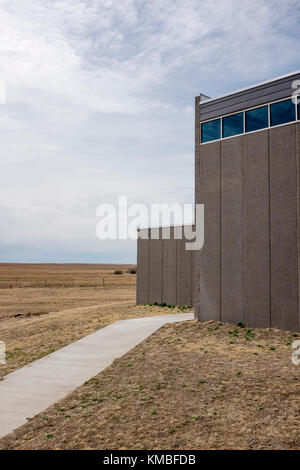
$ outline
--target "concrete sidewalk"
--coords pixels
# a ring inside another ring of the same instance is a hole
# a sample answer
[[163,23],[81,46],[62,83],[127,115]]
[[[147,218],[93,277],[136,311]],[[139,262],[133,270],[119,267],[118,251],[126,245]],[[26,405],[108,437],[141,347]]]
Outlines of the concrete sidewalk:
[[110,365],[115,359],[123,355],[154,332],[167,323],[184,321],[194,319],[194,314],[171,314],[167,315],[125,320],[114,323],[24,367],[9,374],[0,383],[0,438],[27,422],[27,418],[31,418],[62,398],[74,389],[93,377]]

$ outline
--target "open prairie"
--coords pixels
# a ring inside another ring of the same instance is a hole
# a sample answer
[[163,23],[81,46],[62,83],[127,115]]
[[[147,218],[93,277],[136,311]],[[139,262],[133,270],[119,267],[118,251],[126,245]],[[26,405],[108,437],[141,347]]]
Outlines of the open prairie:
[[[292,363],[292,342],[300,338],[298,334],[267,329],[252,329],[215,322],[190,322],[166,325],[126,354],[113,362],[109,367],[17,430],[0,440],[0,449],[284,449],[299,449],[299,367]],[[46,273],[53,275],[53,287],[13,287],[0,289],[0,340],[5,340],[7,351],[7,363],[0,366],[0,380],[8,373],[55,351],[115,321],[124,319],[179,312],[180,308],[149,305],[135,306],[135,275],[125,273],[131,266],[99,266],[73,265],[66,269],[78,283],[83,279],[92,284],[93,276],[117,277],[115,285],[72,287],[57,286],[54,281],[61,280],[65,274],[63,265],[45,265],[21,266],[12,265],[10,272],[6,266],[6,273],[10,273],[12,279],[16,272],[21,273],[32,283]],[[115,269],[126,274],[113,275]]]
[[[11,317],[38,316],[55,312],[66,309],[77,308],[85,306],[91,306],[125,300],[134,302],[135,296],[136,274],[129,274],[136,271],[135,265],[119,265],[41,264],[0,264],[0,319],[6,319]],[[115,271],[122,274],[114,274]]]
[[[136,270],[136,266],[129,264],[125,265],[103,264],[52,264],[0,263],[0,288],[29,287],[99,287],[110,285],[130,285],[135,283],[135,275],[129,273]],[[117,271],[121,271],[122,275],[113,274]],[[134,275],[134,282],[132,278]]]
[[[136,306],[136,275],[127,272],[136,268],[131,265],[0,265],[0,272],[13,287],[7,288],[0,288],[0,340],[5,341],[7,352],[7,364],[0,366],[0,378],[8,373],[87,335],[115,321],[129,318],[161,314],[163,310],[159,307],[143,306]],[[46,278],[48,287],[31,287]],[[67,276],[73,280],[73,286],[65,284]],[[17,284],[24,287],[14,287],[13,283],[15,278],[19,280]],[[173,308],[169,313],[177,313],[179,309]],[[123,274],[112,274],[120,270]]]
[[[17,368],[22,366],[110,323],[121,318],[135,302],[135,293],[136,275],[128,272],[136,270],[134,265],[33,264],[0,264],[0,340],[5,341],[7,350],[7,364],[0,367],[0,377]],[[123,274],[113,274],[117,271]]]

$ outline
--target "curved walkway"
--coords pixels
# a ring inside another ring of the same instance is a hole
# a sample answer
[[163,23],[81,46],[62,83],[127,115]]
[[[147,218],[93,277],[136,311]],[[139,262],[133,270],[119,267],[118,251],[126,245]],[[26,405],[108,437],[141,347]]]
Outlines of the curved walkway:
[[154,332],[167,323],[179,322],[193,319],[193,314],[174,314],[125,320],[113,323],[65,347],[5,376],[0,383],[0,438],[27,422],[27,418],[31,418],[59,400],[74,389],[93,377],[110,365],[115,359],[123,355]]

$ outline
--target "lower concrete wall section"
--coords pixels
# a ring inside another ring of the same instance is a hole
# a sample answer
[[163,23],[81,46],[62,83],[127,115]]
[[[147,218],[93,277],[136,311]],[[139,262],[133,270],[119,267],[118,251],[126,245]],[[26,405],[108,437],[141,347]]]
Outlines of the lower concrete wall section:
[[271,326],[270,319],[270,232],[269,227],[270,221],[269,198],[269,172],[268,149],[268,132],[260,132],[245,136],[244,185],[244,225],[245,241],[244,264],[245,276],[244,280],[245,292],[245,301],[244,310],[247,320],[247,325],[251,327],[262,327]]
[[163,251],[162,270],[162,297],[163,301],[169,305],[176,305],[177,303],[177,240],[174,239],[174,229],[172,226],[169,240],[162,240]]
[[[220,278],[221,272],[220,265],[221,261],[220,218],[220,173],[221,169],[220,164],[220,142],[216,142],[203,148],[200,173],[206,176],[201,179],[201,190],[198,194],[205,206],[204,246],[201,252],[200,266],[201,274],[201,281],[197,272],[195,272],[195,302],[198,296],[197,302],[198,308],[202,313],[202,320],[219,320],[220,316],[221,288],[221,283]],[[197,269],[196,265],[199,253],[195,252],[195,270]],[[199,289],[196,282],[200,282]],[[214,234],[213,238],[210,234]]]
[[299,305],[300,227],[299,219],[300,169],[300,123],[293,123],[288,125],[209,144],[199,145],[196,140],[196,181],[195,202],[205,204],[205,242],[203,250],[195,253],[195,316],[200,320],[217,320],[235,324],[240,322],[251,327],[272,327],[286,330],[299,331],[300,327]]
[[150,239],[144,239],[144,240],[138,239],[137,262],[137,304],[149,304],[149,265],[150,243]]
[[166,229],[146,229],[140,230],[137,245],[138,246],[137,263],[137,304],[155,304],[153,303],[172,305],[193,306],[193,280],[194,276],[193,271],[193,251],[189,251],[184,248],[187,241],[184,235],[184,228],[182,228],[183,235],[182,239],[177,239],[176,231],[181,229],[172,227],[170,229],[170,237],[166,238]]
[[244,275],[243,256],[244,232],[243,215],[243,164],[242,137],[234,139],[225,140],[221,142],[221,254],[221,315],[231,324],[244,323],[243,294]]
[[298,188],[297,161],[296,126],[292,125],[270,130],[270,203],[271,255],[271,327],[290,330],[295,330],[299,328],[298,275],[298,219],[297,214],[298,200]]

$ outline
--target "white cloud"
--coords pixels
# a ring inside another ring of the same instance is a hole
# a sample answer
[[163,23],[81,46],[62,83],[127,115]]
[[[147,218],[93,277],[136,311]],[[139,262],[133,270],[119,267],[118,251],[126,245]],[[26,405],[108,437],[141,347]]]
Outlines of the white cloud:
[[[7,104],[0,107],[0,176],[2,224],[0,236],[3,246],[10,241],[16,245],[39,246],[42,253],[47,253],[47,247],[70,243],[74,252],[98,248],[94,232],[96,207],[101,202],[114,202],[120,194],[127,194],[132,201],[143,202],[193,201],[193,97],[200,92],[213,96],[298,68],[300,7],[298,0],[243,0],[185,0],[151,0],[112,0],[3,0],[0,5],[0,79],[5,78],[7,90]],[[124,250],[124,244],[116,244],[116,252]]]

